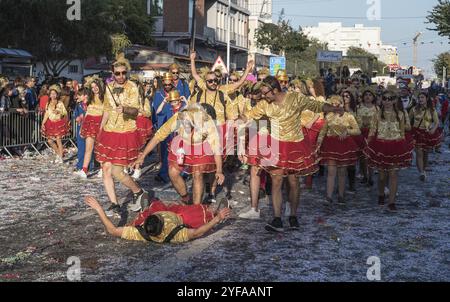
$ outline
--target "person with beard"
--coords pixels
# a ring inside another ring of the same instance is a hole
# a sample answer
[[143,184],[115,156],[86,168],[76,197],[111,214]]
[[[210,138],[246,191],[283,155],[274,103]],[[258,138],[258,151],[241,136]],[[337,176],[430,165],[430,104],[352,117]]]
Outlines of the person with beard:
[[[206,104],[192,104],[184,109],[176,113],[159,129],[135,162],[130,166],[134,167],[142,165],[146,156],[161,142],[167,140],[172,134],[176,133],[175,137],[169,141],[169,175],[175,189],[181,198],[181,202],[188,204],[192,202],[197,205],[201,204],[204,190],[204,174],[215,173],[215,179],[219,185],[223,184],[225,178],[222,171],[222,164],[221,147],[218,132],[214,122],[216,117],[213,106]],[[188,193],[186,183],[180,173],[184,171],[193,175],[193,196],[192,201]]]
[[[259,166],[270,174],[272,179],[272,192],[274,212],[274,220],[265,227],[267,231],[283,232],[283,224],[281,219],[282,197],[282,188],[283,180],[286,176],[288,182],[291,213],[289,220],[290,228],[295,230],[299,228],[297,217],[297,212],[299,201],[299,177],[315,173],[318,169],[318,161],[310,143],[304,136],[301,130],[301,115],[304,110],[310,110],[317,113],[322,112],[326,113],[330,112],[343,113],[343,108],[337,107],[318,101],[310,99],[296,92],[284,93],[276,77],[269,76],[263,82],[261,93],[266,102],[260,102],[250,111],[245,114],[243,121],[259,120],[265,116],[269,119],[271,127],[270,135],[266,146],[259,146],[258,154]],[[270,153],[262,149],[270,145]]]
[[[160,129],[173,115],[172,107],[165,101],[169,95],[169,92],[175,89],[174,84],[174,79],[171,73],[164,73],[162,79],[163,89],[159,90],[155,95],[152,105],[152,111],[155,113],[154,116],[156,120],[154,123],[155,129],[156,130]],[[166,184],[170,182],[169,175],[168,152],[168,141],[166,140],[161,142],[160,147],[161,167],[159,172],[155,179],[158,182]],[[162,106],[161,110],[157,110],[161,107]]]
[[148,199],[148,193],[141,188],[128,174],[124,172],[124,168],[136,160],[139,154],[140,147],[136,124],[136,120],[140,110],[139,92],[138,88],[134,82],[128,80],[127,76],[131,69],[129,61],[125,59],[124,54],[120,54],[112,66],[113,70],[114,80],[106,85],[103,107],[104,111],[99,133],[96,140],[95,153],[97,161],[101,163],[103,174],[103,180],[104,186],[110,200],[111,205],[107,211],[107,216],[113,216],[121,213],[121,207],[118,203],[115,187],[114,178],[133,192],[133,211],[138,206],[143,199]]
[[285,70],[279,70],[276,77],[280,84],[281,88],[283,92],[288,92],[289,86],[289,78]]
[[178,64],[175,63],[169,66],[169,71],[172,75],[174,88],[178,90],[181,96],[182,96],[186,99],[188,99],[191,95],[188,83],[183,79],[180,79],[180,68]]

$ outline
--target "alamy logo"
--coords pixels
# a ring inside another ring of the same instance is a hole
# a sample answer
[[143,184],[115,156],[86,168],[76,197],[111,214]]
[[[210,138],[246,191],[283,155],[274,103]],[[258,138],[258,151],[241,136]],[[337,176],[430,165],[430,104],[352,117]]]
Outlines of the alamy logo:
[[381,263],[380,258],[375,256],[372,256],[367,259],[367,264],[370,265],[371,265],[367,271],[367,279],[370,281],[380,281],[381,279]]
[[369,5],[369,9],[367,11],[367,17],[369,21],[377,21],[381,20],[381,0],[367,0],[367,5]]
[[81,281],[81,262],[79,258],[80,257],[75,257],[73,256],[68,258],[66,264],[69,265],[70,265],[66,275],[68,280],[71,281]]
[[70,21],[80,21],[81,19],[81,0],[67,0],[67,5],[71,5],[70,6],[67,11],[67,19]]

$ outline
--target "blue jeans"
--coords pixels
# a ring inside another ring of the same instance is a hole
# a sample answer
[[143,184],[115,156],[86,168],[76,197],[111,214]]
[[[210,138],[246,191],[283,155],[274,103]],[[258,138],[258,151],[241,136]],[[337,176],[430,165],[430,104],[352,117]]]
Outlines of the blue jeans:
[[[78,126],[77,129],[77,137],[76,135],[77,141],[76,139],[78,151],[77,154],[78,161],[76,167],[77,170],[81,170],[83,167],[84,158],[85,154],[86,146],[86,140],[80,136],[80,133],[81,127]],[[91,161],[89,165],[89,170],[93,171],[94,165],[94,157],[92,153],[92,156]]]
[[168,140],[166,140],[160,143],[161,157],[161,168],[158,175],[162,178],[167,181],[169,180],[169,176],[168,157]]

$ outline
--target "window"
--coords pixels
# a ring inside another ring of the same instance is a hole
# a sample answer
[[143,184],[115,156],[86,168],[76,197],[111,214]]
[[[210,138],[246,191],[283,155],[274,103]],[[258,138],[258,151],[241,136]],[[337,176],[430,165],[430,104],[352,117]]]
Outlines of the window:
[[147,0],[147,4],[148,14],[154,16],[163,16],[163,0]]
[[69,65],[68,70],[69,68],[69,73],[78,73],[78,65]]

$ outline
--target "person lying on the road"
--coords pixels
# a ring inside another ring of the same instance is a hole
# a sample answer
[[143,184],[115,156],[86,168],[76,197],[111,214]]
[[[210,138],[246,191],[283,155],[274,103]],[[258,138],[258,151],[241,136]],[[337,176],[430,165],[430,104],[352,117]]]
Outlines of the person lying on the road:
[[129,226],[121,227],[116,227],[105,214],[104,210],[97,200],[91,196],[85,197],[85,203],[97,212],[108,233],[116,237],[128,240],[143,241],[149,241],[159,243],[183,243],[201,237],[216,225],[230,216],[231,210],[227,207],[215,212],[204,205],[177,205],[179,204],[166,205],[158,200],[154,200]]

